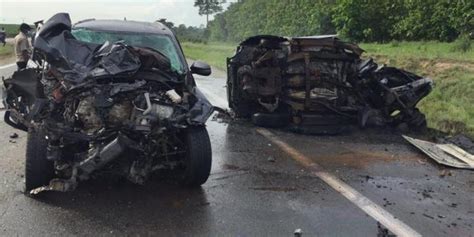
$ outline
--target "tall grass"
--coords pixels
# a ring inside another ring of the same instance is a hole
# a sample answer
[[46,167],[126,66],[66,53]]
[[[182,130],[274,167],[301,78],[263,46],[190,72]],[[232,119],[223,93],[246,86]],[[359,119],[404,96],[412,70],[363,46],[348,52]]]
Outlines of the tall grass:
[[216,42],[204,44],[196,43],[185,42],[181,44],[184,51],[185,57],[195,60],[199,60],[204,61],[215,67],[216,67],[222,70],[226,70],[226,58],[232,56],[235,52],[236,46],[232,44],[222,43],[216,43]]
[[6,57],[13,56],[14,51],[13,46],[14,45],[8,44],[7,43],[4,47],[0,42],[0,57]]
[[453,67],[437,74],[435,81],[435,86],[432,92],[420,102],[419,107],[426,115],[429,126],[451,134],[458,133],[465,133],[474,138],[474,74],[464,68],[457,67]]
[[462,53],[459,51],[454,49],[457,45],[454,43],[449,43],[429,41],[425,42],[397,42],[399,41],[386,44],[363,43],[358,45],[365,50],[368,55],[382,55],[394,59],[404,59],[402,58],[420,59],[453,60],[457,61],[474,62],[474,50],[468,49]]

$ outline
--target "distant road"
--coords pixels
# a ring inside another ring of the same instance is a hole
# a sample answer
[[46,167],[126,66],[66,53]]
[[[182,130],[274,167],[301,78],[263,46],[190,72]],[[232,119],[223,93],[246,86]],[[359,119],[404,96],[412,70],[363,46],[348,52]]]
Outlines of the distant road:
[[[4,65],[0,66],[0,78],[6,78],[13,74],[13,73],[16,69],[16,64],[6,64],[8,65]],[[4,89],[0,90],[0,98],[3,98],[3,90]],[[3,109],[3,103],[0,103],[0,108]],[[3,80],[0,85],[2,89],[3,87]]]
[[0,66],[0,77],[7,77],[13,74],[13,73],[16,69],[16,64],[14,63],[9,64]]

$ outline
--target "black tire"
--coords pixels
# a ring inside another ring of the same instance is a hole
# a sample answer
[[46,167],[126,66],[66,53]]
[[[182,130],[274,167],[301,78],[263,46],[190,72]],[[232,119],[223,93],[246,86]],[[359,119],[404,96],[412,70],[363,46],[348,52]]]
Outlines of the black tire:
[[[398,128],[402,128],[405,126],[410,129],[414,131],[420,131],[418,132],[424,131],[427,127],[426,117],[425,116],[418,108],[414,108],[409,114],[407,113],[402,114],[398,120],[398,124],[396,124]],[[406,125],[401,125],[401,124],[405,124]]]
[[414,130],[419,131],[426,129],[427,125],[426,118],[424,114],[417,108],[415,108],[412,114],[411,118],[408,122],[409,126]]
[[39,187],[43,186],[48,185],[50,180],[54,178],[54,165],[52,161],[47,160],[47,142],[45,137],[45,133],[41,130],[30,129],[28,132],[26,148],[25,180],[25,191],[27,194],[32,190]]
[[276,128],[283,127],[288,125],[290,121],[290,117],[289,113],[280,112],[276,112],[274,113],[256,113],[252,115],[252,123],[257,126],[263,127]]
[[185,158],[185,167],[184,176],[182,182],[185,186],[194,187],[199,186],[205,183],[209,177],[212,163],[212,150],[209,136],[207,131],[204,126],[198,126],[194,127],[190,127],[186,130],[185,137],[185,143],[187,148]]
[[252,70],[249,64],[241,67],[237,70],[235,74],[228,76],[229,80],[227,84],[227,90],[229,107],[234,111],[236,117],[241,118],[249,118],[255,110],[255,102],[248,99],[249,95],[246,95],[243,89],[242,81],[244,76],[250,76]]

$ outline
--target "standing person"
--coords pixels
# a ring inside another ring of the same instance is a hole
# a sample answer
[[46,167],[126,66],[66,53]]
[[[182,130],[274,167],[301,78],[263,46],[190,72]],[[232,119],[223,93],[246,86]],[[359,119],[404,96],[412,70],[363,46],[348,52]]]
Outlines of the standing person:
[[19,71],[20,70],[26,68],[28,61],[30,58],[31,48],[30,44],[28,40],[28,33],[31,29],[31,28],[28,24],[22,23],[20,26],[18,35],[15,36],[14,41],[14,45],[16,57],[16,63]]
[[6,33],[3,26],[0,31],[0,43],[3,43],[3,47],[5,46],[6,42]]

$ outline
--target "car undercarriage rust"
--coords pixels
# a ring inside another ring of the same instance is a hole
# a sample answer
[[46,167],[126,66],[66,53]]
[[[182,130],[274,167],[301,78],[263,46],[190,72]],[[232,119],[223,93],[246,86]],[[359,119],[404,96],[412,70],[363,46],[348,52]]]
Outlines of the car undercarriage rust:
[[371,59],[363,60],[360,55],[364,52],[356,45],[344,42],[333,36],[296,37],[290,38],[264,35],[249,38],[240,44],[235,55],[227,60],[228,72],[227,90],[229,106],[238,117],[251,118],[255,125],[273,127],[288,127],[297,132],[310,133],[336,133],[347,124],[358,123],[361,127],[374,126],[407,126],[413,129],[424,127],[426,123],[424,116],[416,107],[417,103],[431,91],[433,81],[428,78],[424,78],[400,69],[378,65]]

